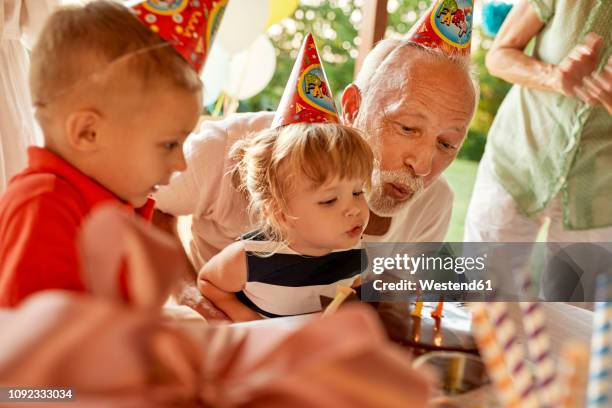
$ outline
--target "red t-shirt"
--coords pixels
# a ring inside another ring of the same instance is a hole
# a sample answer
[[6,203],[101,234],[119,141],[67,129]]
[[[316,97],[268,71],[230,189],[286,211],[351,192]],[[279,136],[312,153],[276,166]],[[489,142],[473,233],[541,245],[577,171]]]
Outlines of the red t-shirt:
[[[0,307],[11,307],[16,305],[30,294],[47,289],[63,289],[75,291],[86,291],[81,275],[79,258],[77,252],[76,237],[83,219],[98,205],[111,202],[126,205],[126,210],[133,211],[132,207],[122,201],[112,193],[61,158],[45,148],[29,147],[28,152],[29,166],[12,179],[5,193],[0,199]],[[142,208],[135,211],[147,219],[151,219],[154,203],[151,198]],[[121,291],[127,296],[125,274],[121,273]]]

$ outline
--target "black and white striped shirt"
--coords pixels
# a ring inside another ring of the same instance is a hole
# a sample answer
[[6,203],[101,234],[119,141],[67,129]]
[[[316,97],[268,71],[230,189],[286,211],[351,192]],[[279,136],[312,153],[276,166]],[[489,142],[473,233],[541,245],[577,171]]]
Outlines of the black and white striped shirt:
[[278,242],[266,241],[259,235],[249,233],[244,241],[247,258],[247,281],[243,290],[235,294],[241,302],[265,317],[277,317],[317,312],[322,310],[320,296],[335,297],[336,285],[351,286],[366,266],[365,250],[357,249],[335,251],[323,256],[316,257],[302,255],[285,246],[279,246]]

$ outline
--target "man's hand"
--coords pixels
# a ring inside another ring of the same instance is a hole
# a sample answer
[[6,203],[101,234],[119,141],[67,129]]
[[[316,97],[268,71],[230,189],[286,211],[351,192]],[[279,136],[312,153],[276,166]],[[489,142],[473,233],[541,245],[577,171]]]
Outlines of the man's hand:
[[582,89],[584,79],[590,76],[597,66],[601,49],[604,40],[598,35],[594,33],[589,33],[585,38],[583,43],[575,46],[572,50],[556,68],[552,79],[556,84],[556,91],[564,95],[581,98],[585,103],[595,104],[595,99]]

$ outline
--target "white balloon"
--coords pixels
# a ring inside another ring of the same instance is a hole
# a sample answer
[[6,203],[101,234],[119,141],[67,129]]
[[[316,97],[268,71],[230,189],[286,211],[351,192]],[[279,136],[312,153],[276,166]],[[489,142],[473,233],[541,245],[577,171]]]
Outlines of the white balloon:
[[204,85],[203,100],[204,106],[207,106],[215,102],[218,98],[229,77],[230,55],[215,41],[208,56],[201,76]]
[[225,11],[217,34],[214,40],[219,42],[225,50],[232,54],[244,50],[250,46],[260,34],[264,32],[269,13],[269,7],[268,0],[230,0]]
[[218,85],[210,85],[204,84],[203,100],[202,101],[203,106],[207,107],[216,102],[220,95],[222,90],[222,86]]
[[230,65],[230,72],[229,79],[223,89],[230,96],[241,100],[250,98],[263,90],[271,79],[275,71],[276,65],[276,55],[274,47],[266,35],[260,35],[248,49],[233,56]]

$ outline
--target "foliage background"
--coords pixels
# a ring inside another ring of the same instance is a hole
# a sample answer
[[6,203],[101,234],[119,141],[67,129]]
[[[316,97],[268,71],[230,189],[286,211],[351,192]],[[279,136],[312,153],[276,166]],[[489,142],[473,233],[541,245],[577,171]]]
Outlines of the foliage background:
[[[358,46],[358,30],[362,19],[361,8],[364,0],[301,0],[300,4],[292,16],[271,27],[267,34],[276,48],[277,58],[277,68],[274,76],[266,89],[256,96],[241,102],[238,111],[275,110],[284,89],[305,33],[312,32],[316,40],[334,96],[338,99],[346,85],[352,82]],[[491,39],[486,37],[477,21],[473,30],[472,49],[472,59],[480,78],[481,90],[479,106],[471,125],[468,137],[458,157],[478,162],[483,152],[487,133],[499,106],[510,87],[507,83],[491,76],[483,65],[487,50],[491,43]],[[422,14],[426,12],[430,5],[430,1],[416,0],[388,0],[388,25],[385,38],[399,38],[409,30]]]

